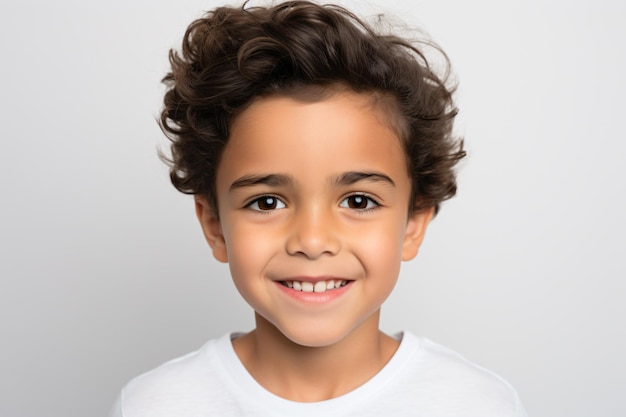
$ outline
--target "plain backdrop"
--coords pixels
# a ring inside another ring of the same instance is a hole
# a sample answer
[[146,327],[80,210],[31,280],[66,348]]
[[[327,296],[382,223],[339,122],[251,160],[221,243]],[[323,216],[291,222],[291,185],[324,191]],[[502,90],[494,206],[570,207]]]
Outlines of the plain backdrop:
[[[147,1],[3,1],[0,17],[1,172],[0,239],[0,416],[5,417],[77,417],[105,415],[124,383],[134,376],[202,345],[206,340],[232,330],[251,330],[252,314],[230,283],[227,267],[213,260],[195,219],[192,198],[177,193],[169,183],[166,167],[157,159],[157,147],[167,145],[155,121],[161,105],[168,49],[179,45],[187,24],[218,4],[215,0]],[[461,112],[458,129],[465,137],[469,158],[461,165],[458,197],[446,203],[432,224],[418,259],[403,266],[398,287],[383,308],[382,328],[390,333],[407,329],[448,346],[508,379],[518,390],[532,417],[616,417],[626,415],[623,393],[626,386],[626,325],[624,155],[626,5],[617,1],[537,1],[481,0],[355,1],[340,1],[366,18],[384,12],[427,31],[448,53],[461,84],[457,97]]]

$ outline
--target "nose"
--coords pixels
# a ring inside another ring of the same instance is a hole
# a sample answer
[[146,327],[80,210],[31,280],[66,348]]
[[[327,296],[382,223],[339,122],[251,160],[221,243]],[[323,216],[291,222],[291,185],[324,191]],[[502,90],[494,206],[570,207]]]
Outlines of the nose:
[[293,220],[290,225],[289,235],[286,244],[286,249],[289,254],[295,256],[303,256],[309,259],[316,259],[326,255],[336,255],[342,246],[338,235],[337,224],[334,222],[332,213],[323,211],[323,209],[314,207],[309,207],[300,210],[295,214]]

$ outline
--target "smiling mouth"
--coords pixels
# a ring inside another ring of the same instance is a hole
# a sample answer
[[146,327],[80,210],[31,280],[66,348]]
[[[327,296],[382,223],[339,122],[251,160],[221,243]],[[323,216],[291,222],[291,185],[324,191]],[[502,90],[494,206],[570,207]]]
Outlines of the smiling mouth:
[[321,293],[343,287],[352,281],[344,280],[333,280],[319,281],[314,283],[312,282],[291,280],[293,281],[279,281],[284,286],[290,288],[297,291],[313,293],[311,292]]

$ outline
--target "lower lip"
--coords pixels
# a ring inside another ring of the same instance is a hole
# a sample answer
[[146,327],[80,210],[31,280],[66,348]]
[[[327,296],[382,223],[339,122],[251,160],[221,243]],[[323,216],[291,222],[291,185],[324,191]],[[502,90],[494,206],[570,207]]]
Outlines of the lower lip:
[[354,281],[348,281],[348,283],[342,287],[317,293],[315,292],[305,292],[292,289],[283,285],[279,282],[275,282],[279,289],[287,295],[300,302],[316,304],[326,303],[334,300],[346,293],[352,285]]

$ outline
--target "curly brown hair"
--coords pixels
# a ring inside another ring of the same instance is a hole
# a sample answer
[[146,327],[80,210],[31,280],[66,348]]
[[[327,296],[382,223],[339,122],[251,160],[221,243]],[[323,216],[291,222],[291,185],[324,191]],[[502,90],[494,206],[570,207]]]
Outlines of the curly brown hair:
[[347,10],[337,5],[320,5],[307,1],[289,1],[269,7],[219,7],[207,13],[188,27],[180,51],[170,50],[169,58],[172,70],[162,79],[167,87],[160,119],[161,127],[171,141],[171,158],[164,158],[170,165],[170,176],[173,184],[180,192],[205,196],[216,210],[215,180],[217,167],[223,150],[228,140],[232,120],[256,98],[278,94],[307,99],[307,92],[330,91],[347,88],[355,92],[371,94],[375,97],[391,97],[395,104],[388,107],[402,123],[399,132],[405,147],[408,169],[412,182],[411,211],[434,207],[437,212],[441,202],[456,194],[455,164],[464,157],[463,142],[452,135],[453,120],[457,113],[452,96],[456,85],[448,86],[449,62],[443,50],[429,42],[419,42],[441,53],[445,65],[443,77],[438,76],[422,51],[410,42],[397,36],[379,33]]

